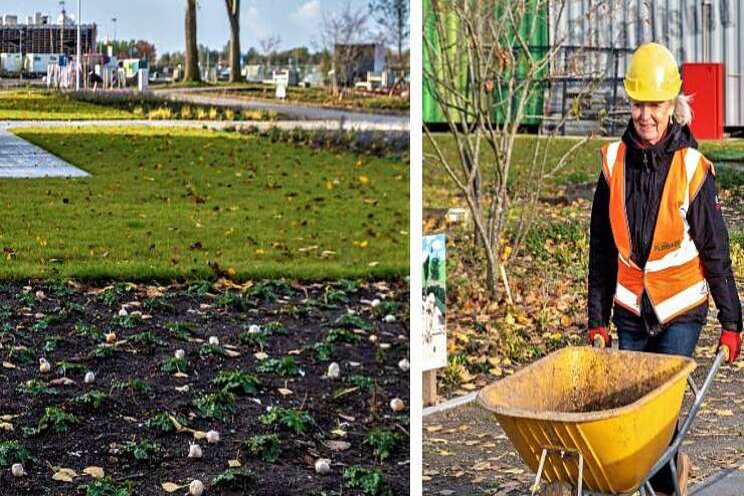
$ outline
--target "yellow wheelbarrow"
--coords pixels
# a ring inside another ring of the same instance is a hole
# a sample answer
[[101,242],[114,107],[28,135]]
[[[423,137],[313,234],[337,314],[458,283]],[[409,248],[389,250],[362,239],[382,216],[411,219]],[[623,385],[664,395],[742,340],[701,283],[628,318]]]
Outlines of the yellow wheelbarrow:
[[[540,491],[542,479],[553,485],[567,484],[576,489],[578,495],[623,495],[638,492],[642,495],[656,496],[649,482],[650,478],[666,465],[670,465],[676,486],[677,475],[675,455],[688,431],[721,364],[726,359],[728,350],[724,348],[717,356],[702,386],[698,388],[690,375],[697,365],[694,360],[680,356],[579,347],[569,347],[555,352],[514,374],[483,389],[477,397],[480,405],[493,412],[520,456],[536,475],[532,495]],[[676,435],[675,431],[687,383],[693,391],[694,401]]]

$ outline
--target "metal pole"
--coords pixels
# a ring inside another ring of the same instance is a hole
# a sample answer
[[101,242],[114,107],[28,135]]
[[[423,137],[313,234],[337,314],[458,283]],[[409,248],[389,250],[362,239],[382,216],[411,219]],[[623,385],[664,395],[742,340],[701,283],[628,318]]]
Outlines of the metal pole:
[[75,67],[76,75],[76,91],[80,92],[80,72],[82,69],[82,61],[81,30],[81,0],[77,0],[77,58]]

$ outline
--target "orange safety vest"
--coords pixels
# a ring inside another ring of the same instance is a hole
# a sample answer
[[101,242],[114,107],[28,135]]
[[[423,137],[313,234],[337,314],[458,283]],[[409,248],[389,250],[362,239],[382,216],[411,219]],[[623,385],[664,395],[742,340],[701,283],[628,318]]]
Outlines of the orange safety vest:
[[701,188],[708,172],[715,173],[712,165],[697,149],[687,148],[677,150],[674,154],[663,190],[649,256],[644,267],[640,267],[631,257],[631,240],[625,201],[625,144],[620,141],[602,147],[603,172],[610,188],[610,222],[614,240],[618,250],[618,270],[615,302],[637,315],[641,314],[641,297],[645,290],[661,325],[667,323],[676,317],[707,301],[709,292],[698,251],[689,234],[689,227],[686,217],[690,204]]

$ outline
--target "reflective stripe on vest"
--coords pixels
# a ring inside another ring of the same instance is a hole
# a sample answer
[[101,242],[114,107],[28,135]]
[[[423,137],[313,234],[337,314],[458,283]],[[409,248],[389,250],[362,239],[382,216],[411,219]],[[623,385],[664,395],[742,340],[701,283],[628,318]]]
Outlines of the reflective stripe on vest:
[[696,149],[688,148],[675,152],[663,190],[650,253],[644,268],[640,268],[632,259],[631,239],[625,201],[625,145],[619,141],[602,147],[603,171],[610,188],[610,221],[614,240],[618,250],[618,271],[615,303],[640,316],[642,293],[646,292],[660,323],[664,324],[681,314],[707,301],[708,290],[698,252],[689,234],[689,226],[686,218],[690,203],[699,190],[712,166]]

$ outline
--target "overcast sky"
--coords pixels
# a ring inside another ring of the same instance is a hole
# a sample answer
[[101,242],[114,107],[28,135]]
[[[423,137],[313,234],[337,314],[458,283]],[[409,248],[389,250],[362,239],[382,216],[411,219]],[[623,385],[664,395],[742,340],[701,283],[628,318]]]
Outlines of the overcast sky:
[[[145,39],[155,44],[159,53],[183,50],[184,0],[82,0],[82,21],[97,23],[99,40],[113,35],[114,30],[111,18],[117,18],[116,33],[119,39]],[[257,40],[277,33],[282,39],[280,49],[304,45],[312,48],[323,13],[340,10],[347,0],[241,0],[241,48],[245,51],[249,46],[259,47]],[[198,23],[198,42],[215,49],[220,48],[229,40],[229,30],[224,0],[199,0]],[[59,0],[0,0],[0,14],[16,14],[24,23],[27,16],[37,11],[54,14],[55,22],[60,11]],[[78,0],[66,0],[68,13],[74,17]],[[368,0],[349,0],[354,8],[367,7]]]

